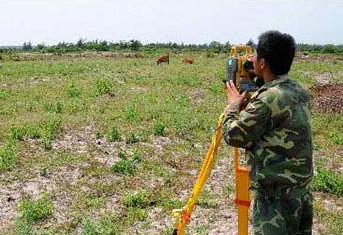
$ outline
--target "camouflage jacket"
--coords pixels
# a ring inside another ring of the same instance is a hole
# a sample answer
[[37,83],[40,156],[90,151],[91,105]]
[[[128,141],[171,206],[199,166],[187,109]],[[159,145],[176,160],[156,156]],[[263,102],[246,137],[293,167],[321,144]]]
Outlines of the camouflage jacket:
[[251,181],[251,189],[258,191],[265,191],[282,193],[291,189],[309,189],[313,173],[312,158],[312,145],[310,121],[309,100],[309,94],[299,85],[293,80],[289,79],[287,75],[281,75],[278,79],[267,83],[260,88],[257,92],[253,94],[250,101],[245,110],[239,112],[238,107],[230,107],[225,116],[223,135],[225,140],[229,145],[245,149],[248,168]]

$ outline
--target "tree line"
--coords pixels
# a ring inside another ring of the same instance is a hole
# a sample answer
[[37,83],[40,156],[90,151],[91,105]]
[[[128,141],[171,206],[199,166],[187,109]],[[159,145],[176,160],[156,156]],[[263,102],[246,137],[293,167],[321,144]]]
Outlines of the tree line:
[[[143,44],[138,40],[134,40],[114,42],[109,42],[105,40],[97,40],[87,41],[84,39],[80,39],[75,43],[71,43],[61,42],[55,45],[49,46],[42,44],[33,45],[31,42],[24,42],[22,46],[12,47],[0,47],[0,52],[9,52],[13,51],[22,52],[29,52],[29,51],[45,53],[64,53],[71,52],[94,51],[131,51],[136,52],[140,51],[145,52],[155,52],[169,50],[173,52],[188,51],[202,51],[214,53],[226,53],[230,51],[231,47],[230,42],[222,43],[217,41],[213,41],[209,43],[201,44],[188,44],[171,42],[165,43],[153,43]],[[317,53],[343,53],[343,45],[324,44],[326,45],[308,44],[301,43],[297,45],[298,51],[302,52]],[[256,45],[251,39],[245,44],[255,47]]]

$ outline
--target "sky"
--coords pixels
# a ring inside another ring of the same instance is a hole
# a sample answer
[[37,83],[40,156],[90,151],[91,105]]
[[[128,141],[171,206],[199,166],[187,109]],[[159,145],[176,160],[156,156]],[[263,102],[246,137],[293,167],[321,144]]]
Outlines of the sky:
[[323,44],[343,44],[343,1],[328,0],[324,1],[298,1],[294,0],[284,1],[261,1],[197,0],[140,0],[96,0],[83,1],[79,0],[34,0],[0,0],[0,46],[19,45],[29,41],[35,45],[39,43],[51,45],[61,42],[75,42],[79,39],[93,40],[97,39],[117,42],[121,40],[127,41],[133,39],[139,40],[143,43],[160,42],[172,42],[190,44],[196,44],[209,43],[213,41],[236,43],[245,43],[251,38],[255,43],[262,32],[272,29],[291,34],[298,43]]

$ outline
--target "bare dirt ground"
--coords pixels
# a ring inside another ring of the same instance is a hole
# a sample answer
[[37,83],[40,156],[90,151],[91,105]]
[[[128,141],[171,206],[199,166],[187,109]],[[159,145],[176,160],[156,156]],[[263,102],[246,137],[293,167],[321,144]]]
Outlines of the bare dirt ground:
[[[75,197],[76,190],[70,190],[78,185],[82,177],[82,170],[85,166],[82,162],[59,167],[49,173],[48,177],[41,176],[38,169],[32,169],[32,174],[23,182],[13,179],[6,179],[13,182],[12,183],[0,188],[0,228],[7,228],[11,225],[18,215],[17,204],[20,198],[26,195],[32,198],[37,198],[41,192],[46,191],[54,195],[53,200],[56,210],[51,221],[61,225],[70,223],[73,217],[73,213],[70,200]],[[205,234],[214,235],[237,234],[237,216],[234,202],[234,191],[226,193],[224,191],[229,181],[233,186],[234,179],[232,174],[230,174],[233,168],[231,156],[228,157],[218,160],[206,185],[204,188],[214,196],[217,206],[211,207],[201,206],[196,206],[192,218],[191,223],[188,228],[189,234]],[[63,149],[70,152],[81,153],[88,151],[96,145],[102,146],[93,154],[94,160],[104,165],[109,165],[117,160],[118,150],[123,147],[112,143],[107,143],[105,139],[97,140],[95,137],[93,126],[87,126],[77,131],[65,130],[53,144],[53,149]],[[122,234],[160,234],[168,228],[172,228],[173,218],[161,208],[157,207],[153,207],[149,209],[148,215],[149,227],[139,222]],[[108,197],[104,211],[116,211],[121,210],[120,202],[121,200],[120,195],[115,194]],[[164,151],[164,147],[169,144],[171,140],[163,138],[162,144],[160,139],[156,139],[152,140],[153,145],[156,145],[156,152]],[[315,220],[315,224],[313,230],[314,235],[322,234],[325,230],[324,225]],[[188,197],[191,193],[192,187],[188,187],[179,193],[181,201],[186,202]],[[331,205],[335,204],[335,199],[327,196],[325,202]],[[199,172],[193,170],[188,174],[195,178]],[[95,180],[90,176],[86,176],[85,180],[90,181]],[[77,231],[82,231],[81,224],[77,228],[76,234],[81,234]],[[251,219],[250,217],[249,234],[252,234]],[[38,150],[34,143],[31,143],[31,148]],[[151,186],[154,182],[141,182]],[[89,191],[91,189],[85,188],[81,188],[81,190]],[[319,199],[320,195],[315,196]]]
[[295,57],[295,61],[299,61],[316,62],[331,62],[336,60],[337,61],[343,61],[343,55],[325,54],[312,54],[302,53],[298,53]]
[[4,56],[4,60],[15,61],[21,61],[44,60],[57,60],[62,58],[67,59],[78,59],[99,58],[119,59],[124,58],[142,58],[145,56],[141,53],[132,53],[126,52],[128,53],[110,52],[97,52],[87,51],[89,52],[71,53],[15,53]]
[[311,104],[314,109],[319,111],[326,112],[339,112],[339,113],[343,111],[343,84],[326,84],[324,85],[317,85],[311,88],[310,88],[312,99]]

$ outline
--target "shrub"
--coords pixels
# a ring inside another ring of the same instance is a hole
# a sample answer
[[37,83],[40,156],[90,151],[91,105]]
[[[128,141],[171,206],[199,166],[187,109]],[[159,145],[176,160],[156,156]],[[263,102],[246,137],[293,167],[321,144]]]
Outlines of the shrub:
[[34,124],[27,124],[24,126],[25,130],[25,135],[30,138],[35,139],[39,139],[41,136],[41,131],[38,125]]
[[317,173],[314,175],[313,182],[313,189],[317,191],[320,191],[334,194],[338,196],[343,196],[343,177],[340,175],[338,175],[331,171],[320,167],[317,169]]
[[4,146],[0,148],[0,171],[8,170],[12,169],[15,165],[17,161],[18,154],[17,153],[17,147],[15,143],[9,142],[4,145]]
[[69,84],[66,90],[67,95],[70,97],[77,97],[81,94],[80,89],[79,89],[73,84]]
[[145,208],[150,204],[146,191],[142,190],[134,193],[130,193],[126,194],[124,198],[123,203],[126,207]]
[[39,220],[44,219],[53,214],[53,204],[49,197],[48,198],[47,194],[43,194],[39,199],[35,201],[35,200],[26,199],[22,200],[19,204],[19,211],[21,214],[22,218],[23,218],[30,222],[35,222]]
[[10,139],[16,141],[16,140],[21,141],[23,140],[26,133],[25,134],[25,130],[24,128],[15,126],[11,126],[9,132],[10,130]]
[[125,107],[124,115],[126,120],[136,122],[140,120],[140,116],[139,118],[138,114],[136,110],[136,106],[134,105],[130,105],[132,106]]
[[54,113],[61,113],[63,108],[63,105],[61,101],[57,101],[53,103],[49,103],[45,105],[45,109],[47,112]]
[[166,126],[162,123],[158,122],[160,123],[156,123],[153,128],[153,132],[155,136],[165,136],[166,134]]
[[120,134],[117,128],[118,127],[112,126],[114,127],[111,127],[107,135],[107,139],[111,142],[114,142],[120,140]]
[[122,159],[111,166],[111,171],[115,173],[126,174],[134,175],[132,174],[134,174],[138,164],[142,161],[142,159],[140,153],[136,152],[132,155],[131,156],[125,152],[121,151],[120,151],[118,156]]
[[32,223],[28,221],[24,218],[18,218],[15,222],[14,226],[14,230],[16,235],[34,235],[33,228],[33,227]]
[[55,137],[61,125],[61,120],[59,117],[55,117],[50,119],[49,119],[43,124],[42,129],[42,142],[43,146],[46,150],[50,150],[51,148],[51,143],[52,141]]
[[111,81],[108,79],[100,78],[96,80],[95,85],[95,92],[97,96],[100,96],[106,94],[110,94],[112,93],[113,85]]
[[112,172],[117,173],[125,174],[129,174],[133,175],[136,167],[135,163],[133,161],[125,159],[123,159],[119,161],[112,165],[111,170]]
[[145,209],[139,208],[129,207],[127,213],[127,222],[130,224],[134,224],[134,222],[138,220],[139,221],[145,221],[148,217],[147,211]]
[[105,215],[100,218],[98,222],[96,222],[90,218],[86,218],[83,222],[83,228],[82,235],[115,235],[119,234],[119,228],[118,223],[115,217],[111,215]]
[[14,141],[22,141],[24,138],[26,136],[33,139],[37,139],[41,137],[39,126],[34,124],[27,124],[22,127],[15,126],[11,126],[9,131],[10,139]]
[[130,133],[126,139],[126,143],[129,144],[131,144],[136,143],[140,141],[139,135],[138,135],[134,133]]
[[337,132],[331,132],[330,131],[329,136],[333,143],[343,145],[343,137]]

